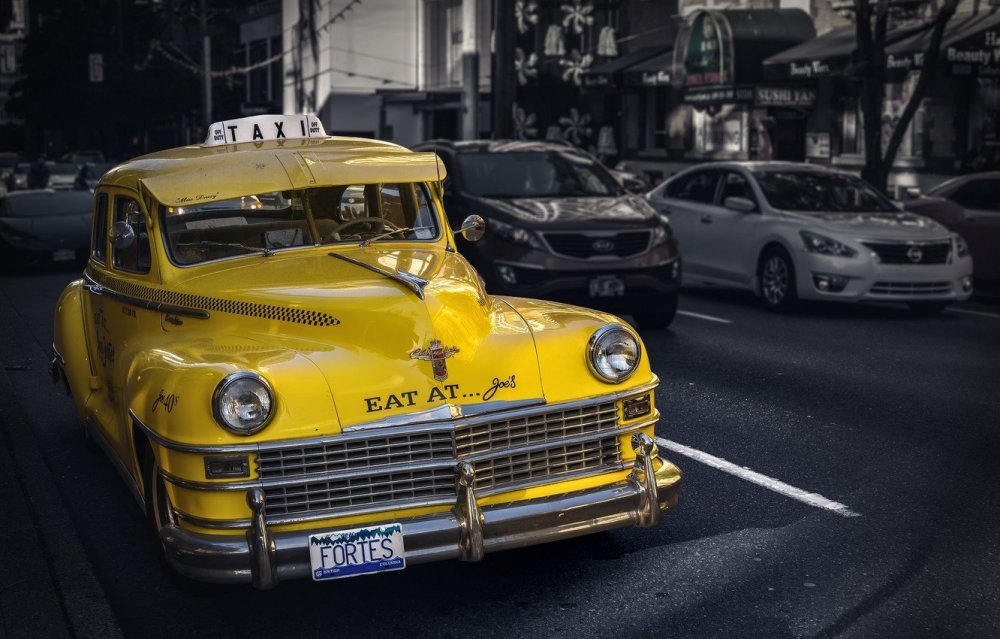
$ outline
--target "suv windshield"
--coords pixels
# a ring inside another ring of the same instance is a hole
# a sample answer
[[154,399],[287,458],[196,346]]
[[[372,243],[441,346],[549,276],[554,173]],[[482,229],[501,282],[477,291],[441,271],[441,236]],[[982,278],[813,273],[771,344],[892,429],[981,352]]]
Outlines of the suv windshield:
[[754,174],[761,189],[770,206],[774,209],[804,212],[845,212],[850,213],[873,212],[896,212],[897,210],[887,198],[861,179],[842,174],[810,171],[796,171],[780,172],[762,171]]
[[502,198],[605,196],[618,195],[621,190],[617,183],[604,167],[594,160],[578,154],[554,151],[493,153],[481,152],[458,153],[457,160],[466,190],[472,196]]
[[182,207],[161,207],[165,238],[172,260],[179,265],[189,265],[212,260],[298,247],[345,243],[433,240],[440,236],[440,228],[426,188],[420,183],[385,184],[378,183],[316,187],[309,189],[264,193]]

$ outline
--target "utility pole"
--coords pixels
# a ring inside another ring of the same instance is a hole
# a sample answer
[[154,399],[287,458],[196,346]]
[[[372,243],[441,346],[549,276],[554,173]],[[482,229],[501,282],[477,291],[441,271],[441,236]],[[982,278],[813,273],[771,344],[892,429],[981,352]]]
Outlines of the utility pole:
[[514,0],[494,0],[494,51],[492,61],[492,110],[493,132],[492,137],[496,139],[511,138],[513,134],[514,76],[515,22]]
[[479,63],[478,46],[479,42],[478,33],[479,21],[478,0],[463,0],[462,11],[462,53],[463,101],[462,139],[475,139],[479,137],[478,109],[479,105]]
[[202,123],[206,133],[212,122],[212,88],[211,65],[211,44],[207,26],[207,21],[206,0],[200,0],[200,28],[202,39],[202,57],[203,75],[202,98]]

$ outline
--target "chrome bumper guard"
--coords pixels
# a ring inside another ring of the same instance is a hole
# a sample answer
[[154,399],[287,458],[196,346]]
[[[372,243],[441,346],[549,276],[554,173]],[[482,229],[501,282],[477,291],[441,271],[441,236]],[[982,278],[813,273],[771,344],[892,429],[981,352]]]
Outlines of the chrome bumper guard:
[[[636,458],[633,470],[627,479],[606,486],[542,498],[487,506],[478,505],[474,489],[474,467],[462,461],[455,467],[458,496],[455,506],[448,512],[392,521],[402,523],[407,564],[415,564],[447,559],[478,561],[487,553],[553,541],[629,525],[644,527],[656,525],[662,513],[677,505],[677,489],[683,475],[677,467],[659,456],[654,441],[642,432],[631,437]],[[253,513],[251,529],[243,537],[197,534],[170,524],[159,531],[168,562],[181,574],[193,579],[221,583],[251,583],[258,589],[271,589],[281,580],[312,577],[307,539],[311,532],[325,532],[330,528],[274,533],[266,526],[264,515],[265,496],[260,488],[248,490],[247,499]]]

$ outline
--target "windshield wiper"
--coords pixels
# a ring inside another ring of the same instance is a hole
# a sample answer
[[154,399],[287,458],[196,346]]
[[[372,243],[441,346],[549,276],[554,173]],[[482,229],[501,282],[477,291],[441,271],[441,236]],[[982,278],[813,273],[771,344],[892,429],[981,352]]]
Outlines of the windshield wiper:
[[174,244],[178,247],[225,247],[242,249],[248,252],[257,253],[261,254],[266,257],[271,257],[274,253],[272,249],[250,246],[238,243],[230,243],[206,240],[195,242],[185,242]]
[[371,264],[331,251],[328,255],[374,272],[390,279],[410,290],[420,299],[424,300],[424,294],[423,289],[430,281],[408,272],[396,270],[393,272]]
[[369,246],[371,243],[390,236],[400,233],[425,230],[433,230],[434,226],[424,226],[420,227],[415,227],[399,228],[388,231],[367,239],[363,240],[358,245],[363,248]]

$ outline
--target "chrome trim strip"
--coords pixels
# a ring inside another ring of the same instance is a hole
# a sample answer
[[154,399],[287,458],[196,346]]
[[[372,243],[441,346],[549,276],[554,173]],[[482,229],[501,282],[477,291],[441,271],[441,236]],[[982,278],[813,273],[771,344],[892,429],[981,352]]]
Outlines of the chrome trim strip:
[[[174,441],[157,434],[140,420],[133,410],[129,409],[129,415],[142,430],[159,445],[178,452],[210,454],[214,453],[259,452],[281,449],[313,446],[368,438],[371,434],[365,431],[384,421],[367,423],[368,428],[359,430],[359,426],[350,427],[340,434],[293,440],[280,440],[242,444],[194,445]],[[504,412],[504,418],[514,418],[526,416],[541,412],[552,412],[571,409],[596,403],[615,401],[653,391],[659,384],[659,379],[655,374],[652,381],[639,387],[562,403],[546,404]],[[380,433],[389,436],[402,433],[418,434],[451,430],[463,426],[468,426],[490,421],[497,413],[489,413],[445,422],[438,421],[418,423],[419,428],[397,426],[384,428]]]
[[100,296],[105,295],[117,301],[151,311],[169,314],[182,315],[199,319],[207,319],[211,316],[207,311],[149,301],[127,295],[106,287],[96,282],[88,273],[84,272],[83,276],[89,282],[83,286],[91,293]]
[[363,430],[383,429],[396,426],[411,425],[449,420],[508,410],[513,410],[531,406],[542,405],[545,401],[543,397],[520,400],[498,400],[471,405],[447,404],[423,411],[397,416],[382,419],[344,427],[344,433]]
[[615,464],[559,475],[549,475],[543,479],[525,480],[491,488],[481,488],[476,491],[477,496],[484,497],[550,484],[581,479],[587,477],[620,472],[631,465],[627,462],[620,462]]
[[441,506],[451,505],[455,503],[455,497],[451,495],[431,500],[423,500],[395,501],[391,503],[373,505],[349,510],[315,511],[305,515],[272,515],[267,517],[267,524],[272,525],[280,525],[301,523],[345,517],[395,511],[404,509]]
[[415,293],[419,299],[424,300],[424,295],[423,288],[429,281],[407,272],[405,276],[399,271],[393,272],[335,252],[329,252],[328,255],[374,272],[384,276],[402,285]]
[[655,423],[656,419],[650,419],[643,422],[631,424],[625,427],[617,426],[613,428],[567,438],[559,438],[540,443],[504,449],[500,451],[476,454],[472,456],[462,457],[461,461],[476,463],[504,457],[530,453],[555,447],[590,442],[613,436],[619,436],[629,434]]
[[206,519],[186,513],[175,508],[175,514],[178,518],[191,524],[199,527],[211,529],[248,529],[251,525],[251,519],[226,520]]
[[51,346],[54,355],[59,361],[60,365],[65,366],[65,359],[61,354],[56,347],[54,341]]
[[113,444],[109,441],[103,431],[88,417],[84,421],[85,434],[89,438],[96,442],[105,454],[112,462],[115,469],[125,482],[133,497],[141,507],[145,508],[145,498],[137,483],[136,479],[127,468],[124,463],[115,452]]

